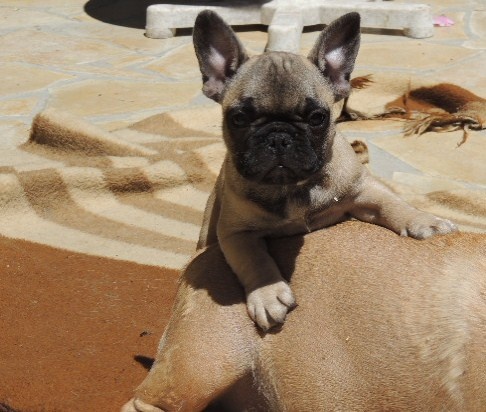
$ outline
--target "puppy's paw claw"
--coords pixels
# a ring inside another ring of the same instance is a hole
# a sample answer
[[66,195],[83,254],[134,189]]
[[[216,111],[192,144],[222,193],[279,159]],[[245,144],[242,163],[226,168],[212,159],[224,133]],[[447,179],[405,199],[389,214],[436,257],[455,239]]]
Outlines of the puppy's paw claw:
[[249,293],[247,297],[247,305],[249,314],[252,319],[262,330],[266,331],[276,325],[281,324],[285,321],[286,316],[289,311],[297,305],[291,289],[287,283],[283,281],[278,282],[258,288]]
[[412,237],[416,239],[424,239],[439,234],[447,234],[458,230],[457,226],[449,220],[440,218],[427,213],[421,213],[408,223],[406,227],[402,231],[400,235]]

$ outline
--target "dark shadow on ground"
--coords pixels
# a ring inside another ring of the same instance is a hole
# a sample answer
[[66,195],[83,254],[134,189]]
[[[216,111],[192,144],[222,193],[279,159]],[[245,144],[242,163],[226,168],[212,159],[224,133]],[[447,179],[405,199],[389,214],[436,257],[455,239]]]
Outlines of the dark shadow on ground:
[[146,14],[147,7],[153,4],[159,4],[162,2],[155,0],[89,0],[84,7],[85,12],[90,16],[105,23],[122,26],[136,28],[145,28]]
[[[151,357],[149,357],[142,355],[135,355],[134,358],[134,360],[143,366],[147,371],[150,370],[150,369],[155,361],[155,359]],[[0,412],[2,412],[1,409]]]
[[[178,0],[167,1],[163,0],[89,0],[84,7],[85,12],[90,16],[96,19],[106,23],[122,26],[136,28],[145,28],[146,16],[147,7],[154,4],[193,5],[204,6],[218,6],[223,2],[216,0],[204,0],[200,1]],[[262,4],[270,0],[247,0],[245,4]],[[226,0],[224,4],[230,4],[241,5],[243,2],[236,0],[234,1]]]
[[3,403],[0,403],[0,412],[21,412],[17,410],[16,410],[12,408],[8,405]]

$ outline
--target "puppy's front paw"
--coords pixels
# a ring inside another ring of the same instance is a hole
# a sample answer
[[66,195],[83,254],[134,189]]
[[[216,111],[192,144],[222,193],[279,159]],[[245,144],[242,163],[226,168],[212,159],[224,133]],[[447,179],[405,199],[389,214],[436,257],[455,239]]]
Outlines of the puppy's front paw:
[[287,283],[283,281],[279,282],[261,287],[254,290],[247,295],[247,306],[249,314],[252,319],[259,327],[265,331],[278,324],[282,324],[285,320],[287,312],[297,305],[291,289]]
[[428,213],[421,212],[408,222],[406,226],[401,233],[402,236],[409,236],[418,239],[424,239],[437,234],[445,234],[457,231],[457,226],[449,220],[437,217]]

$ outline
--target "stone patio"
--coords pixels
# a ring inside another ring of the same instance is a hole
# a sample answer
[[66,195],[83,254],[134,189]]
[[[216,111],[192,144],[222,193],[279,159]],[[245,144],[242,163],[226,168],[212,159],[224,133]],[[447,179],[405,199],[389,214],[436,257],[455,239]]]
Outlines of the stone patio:
[[[156,2],[146,0],[137,2],[122,0],[112,3],[100,0],[82,1],[46,0],[34,6],[27,0],[4,0],[1,5],[0,52],[2,82],[0,86],[0,146],[3,154],[0,158],[0,166],[14,166],[26,162],[35,163],[35,159],[19,151],[18,145],[26,141],[33,115],[46,108],[60,108],[109,130],[119,129],[149,116],[169,110],[200,107],[213,108],[215,104],[202,95],[199,73],[189,30],[183,30],[173,38],[161,40],[144,37],[146,7]],[[391,32],[376,30],[365,31],[355,73],[359,75],[371,73],[409,74],[440,82],[454,82],[486,98],[486,78],[483,73],[486,62],[486,6],[483,1],[463,0],[429,1],[434,15],[445,15],[456,21],[452,27],[436,27],[433,38],[413,39]],[[467,144],[455,149],[460,132],[438,135],[437,142],[421,137],[403,138],[400,127],[394,121],[362,121],[341,125],[342,130],[350,139],[361,138],[368,142],[371,153],[371,168],[376,174],[417,186],[428,185],[437,178],[442,186],[453,164],[435,161],[437,154],[453,159],[465,155],[472,164],[485,165],[484,139],[486,132],[473,132]],[[240,31],[239,35],[251,53],[262,53],[268,38],[263,25]],[[485,168],[456,174],[465,178],[468,184],[483,190],[486,184]],[[306,30],[301,39],[301,52],[307,53],[318,34],[318,30]],[[453,186],[462,182],[450,181]]]

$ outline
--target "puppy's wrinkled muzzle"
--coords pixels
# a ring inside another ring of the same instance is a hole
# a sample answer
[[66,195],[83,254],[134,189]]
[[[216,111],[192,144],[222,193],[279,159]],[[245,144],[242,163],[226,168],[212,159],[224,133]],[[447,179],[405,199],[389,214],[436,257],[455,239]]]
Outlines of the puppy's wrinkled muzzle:
[[267,147],[273,152],[277,154],[282,154],[291,149],[293,145],[293,140],[292,136],[288,133],[282,132],[273,132],[268,135],[267,139]]
[[295,172],[291,169],[280,164],[276,165],[276,166],[269,169],[262,179],[263,182],[273,184],[289,184],[297,182],[299,178]]
[[235,163],[240,174],[246,178],[263,184],[280,185],[296,184],[305,180],[318,171],[321,165],[316,153],[310,143],[310,139],[304,131],[287,122],[275,121],[264,125],[250,136],[246,142],[247,146],[243,150],[236,153]]

